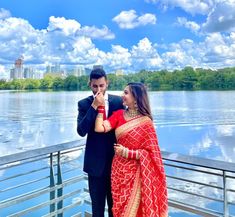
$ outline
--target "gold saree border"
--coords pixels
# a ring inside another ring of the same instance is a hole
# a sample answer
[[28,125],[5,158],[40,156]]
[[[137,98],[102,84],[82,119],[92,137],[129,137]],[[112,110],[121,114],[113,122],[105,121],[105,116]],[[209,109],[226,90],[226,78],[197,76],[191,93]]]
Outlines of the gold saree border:
[[130,199],[128,203],[125,211],[123,217],[136,217],[139,208],[141,197],[141,182],[140,171],[140,167],[138,167],[136,174],[135,183],[134,181],[133,189],[131,194]]
[[151,120],[149,117],[145,116],[135,119],[131,120],[117,128],[115,132],[116,136],[117,139],[123,135],[123,133],[127,133],[135,127],[136,127],[142,124]]

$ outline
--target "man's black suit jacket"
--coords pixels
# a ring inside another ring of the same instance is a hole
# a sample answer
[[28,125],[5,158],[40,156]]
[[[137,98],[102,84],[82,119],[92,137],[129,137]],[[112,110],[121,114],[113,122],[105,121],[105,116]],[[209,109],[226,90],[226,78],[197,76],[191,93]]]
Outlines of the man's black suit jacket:
[[[116,141],[115,136],[114,130],[107,133],[96,133],[94,130],[95,125],[95,121],[97,114],[97,112],[91,105],[93,101],[93,96],[90,96],[78,102],[78,110],[77,127],[77,131],[80,136],[84,136],[88,133],[87,138],[85,151],[84,162],[84,172],[88,173],[88,175],[99,177],[100,176],[110,173],[112,160],[114,154],[114,150],[113,146]],[[109,108],[108,113],[108,117],[115,111],[123,108],[122,99],[118,96],[108,94]]]

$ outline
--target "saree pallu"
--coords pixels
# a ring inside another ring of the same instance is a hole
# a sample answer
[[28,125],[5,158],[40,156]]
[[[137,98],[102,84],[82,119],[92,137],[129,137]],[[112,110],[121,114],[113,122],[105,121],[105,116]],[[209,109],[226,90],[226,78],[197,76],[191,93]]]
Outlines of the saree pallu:
[[151,120],[147,117],[140,117],[127,122],[118,127],[115,131],[118,143],[126,147],[131,150],[138,150],[139,155],[139,159],[129,159],[116,155],[114,157],[112,167],[112,174],[111,179],[112,183],[113,213],[114,217],[168,217],[168,211],[166,181],[165,174],[160,151],[155,130]]

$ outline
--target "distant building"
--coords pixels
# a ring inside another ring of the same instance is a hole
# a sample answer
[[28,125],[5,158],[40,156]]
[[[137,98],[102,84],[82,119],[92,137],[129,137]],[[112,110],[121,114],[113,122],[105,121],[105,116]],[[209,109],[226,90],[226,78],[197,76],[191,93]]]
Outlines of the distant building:
[[15,62],[14,67],[14,68],[10,70],[10,78],[13,79],[22,79],[24,78],[23,63],[23,57],[18,58]]
[[89,68],[85,68],[85,75],[90,75],[91,69]]
[[93,69],[99,68],[103,69],[103,66],[101,65],[93,65]]
[[26,78],[35,79],[39,79],[43,78],[43,76],[40,72],[36,71],[35,70],[35,69],[31,67],[28,67],[24,68],[24,78],[28,79]]
[[62,72],[60,66],[60,65],[61,64],[57,63],[54,65],[47,65],[46,68],[46,73],[61,73]]
[[82,66],[77,66],[76,68],[72,69],[72,72],[70,74],[74,75],[78,77],[85,75],[85,68]]
[[47,65],[46,68],[46,73],[51,73],[52,72],[51,67],[51,65]]
[[24,69],[24,78],[34,78],[34,69],[32,68],[27,68],[29,67],[25,68]]

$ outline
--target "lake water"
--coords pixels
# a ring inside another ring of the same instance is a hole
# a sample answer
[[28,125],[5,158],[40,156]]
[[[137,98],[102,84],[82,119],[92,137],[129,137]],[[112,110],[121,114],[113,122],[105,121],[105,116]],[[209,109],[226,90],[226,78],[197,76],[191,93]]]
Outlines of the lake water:
[[[149,92],[151,107],[161,149],[166,151],[191,155],[231,162],[235,162],[235,91],[174,91],[165,91],[161,92]],[[37,148],[48,146],[80,139],[76,132],[77,106],[77,102],[91,93],[90,91],[85,92],[73,91],[50,92],[0,91],[0,156],[2,156]],[[172,210],[171,217],[187,217],[194,216]],[[109,92],[109,93],[121,95],[122,91]],[[189,195],[186,201],[192,200]]]
[[[159,92],[149,92],[152,111],[161,149],[166,151],[192,155],[208,158],[222,160],[229,162],[235,162],[235,91],[161,91]],[[74,140],[81,139],[76,132],[77,106],[77,101],[88,96],[91,92],[70,91],[50,92],[0,91],[0,156],[7,155],[18,152],[57,144]],[[110,91],[109,93],[121,95],[122,91]]]

